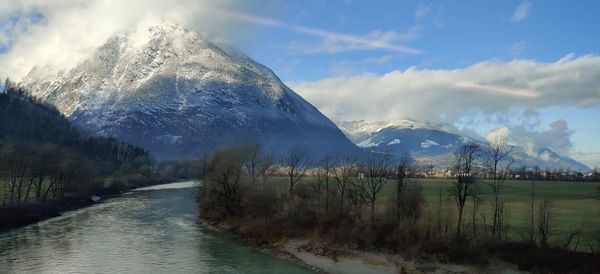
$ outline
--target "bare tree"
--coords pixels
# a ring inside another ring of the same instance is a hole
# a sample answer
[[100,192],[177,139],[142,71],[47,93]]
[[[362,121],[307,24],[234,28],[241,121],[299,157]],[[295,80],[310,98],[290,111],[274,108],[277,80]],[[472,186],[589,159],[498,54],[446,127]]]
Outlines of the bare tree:
[[258,176],[258,170],[257,168],[259,160],[261,148],[259,144],[254,144],[256,145],[249,146],[247,154],[248,152],[247,158],[244,162],[244,167],[247,173],[250,175],[251,179],[251,183],[254,185]]
[[504,183],[510,174],[510,168],[514,161],[511,155],[514,147],[508,144],[506,137],[502,136],[497,136],[490,139],[483,150],[484,164],[486,171],[491,177],[489,183],[493,192],[494,198],[492,202],[492,236],[498,236],[502,235],[502,226],[499,221],[500,215],[502,210],[501,205],[500,196]]
[[388,178],[389,172],[389,154],[374,153],[370,153],[367,157],[366,161],[359,166],[359,175],[357,180],[358,186],[358,196],[361,202],[370,206],[370,219],[372,225],[374,222],[375,214],[374,214],[377,198]]
[[289,193],[291,199],[294,193],[294,187],[306,176],[306,172],[310,165],[310,161],[306,154],[298,148],[296,148],[291,150],[287,156],[283,158],[282,165],[287,168],[287,176],[289,180]]
[[405,213],[403,209],[406,192],[406,186],[407,182],[406,178],[406,173],[414,161],[411,156],[409,152],[405,152],[400,155],[396,164],[396,193],[395,210],[396,224],[399,225],[401,221],[404,217]]
[[532,180],[530,183],[530,202],[529,209],[530,213],[528,225],[529,225],[529,229],[528,233],[529,241],[530,243],[535,244],[536,239],[535,226],[535,221],[534,217],[535,211],[534,213],[535,198],[534,183]]
[[345,156],[340,158],[337,162],[335,166],[332,170],[335,181],[336,187],[340,195],[340,208],[342,214],[343,212],[345,195],[352,181],[354,174],[356,171],[356,166],[353,159],[347,156]]
[[203,183],[206,182],[207,177],[208,173],[209,157],[210,156],[206,153],[203,153],[201,157],[201,179]]
[[330,178],[333,172],[333,165],[331,157],[327,156],[325,156],[323,160],[321,162],[320,169],[323,173],[322,174],[324,178],[325,188],[325,213],[328,213],[329,207],[329,196],[331,191],[330,188],[329,184],[330,182]]
[[548,248],[548,240],[550,236],[551,232],[552,212],[553,205],[549,199],[544,198],[540,204],[538,208],[538,234],[539,242],[542,248]]
[[437,231],[440,232],[442,231],[442,188],[440,188],[439,191],[438,197],[437,216],[436,224],[437,228]]
[[458,209],[457,231],[457,235],[461,234],[462,221],[464,208],[470,193],[469,190],[471,186],[475,184],[476,180],[475,176],[477,172],[475,165],[477,155],[479,151],[479,146],[476,144],[467,144],[460,147],[453,155],[451,161],[451,165],[456,176],[451,189],[453,195]]
[[262,155],[264,154],[259,144],[249,146],[247,154],[247,158],[244,162],[244,167],[247,173],[250,175],[252,184],[255,184],[258,178],[268,176],[271,174],[268,174],[273,164],[272,156],[268,155]]
[[207,177],[208,181],[208,189],[216,198],[217,205],[223,208],[226,215],[231,216],[239,214],[241,209],[241,205],[240,182],[243,165],[243,152],[239,149],[228,149],[228,150],[215,151],[208,164],[208,173]]
[[571,231],[565,235],[563,249],[566,250],[570,250],[577,251],[578,248],[580,243],[582,233],[584,232],[580,229],[575,229],[577,230]]
[[479,208],[481,200],[480,194],[480,190],[478,189],[477,185],[473,185],[475,186],[471,187],[469,195],[472,197],[472,214],[471,218],[472,232],[475,235],[477,232],[477,215]]
[[256,167],[258,172],[257,171],[258,176],[262,178],[262,182],[264,183],[266,182],[268,177],[270,177],[273,173],[274,172],[273,168],[274,160],[273,162],[273,157],[270,155],[263,155],[259,160]]

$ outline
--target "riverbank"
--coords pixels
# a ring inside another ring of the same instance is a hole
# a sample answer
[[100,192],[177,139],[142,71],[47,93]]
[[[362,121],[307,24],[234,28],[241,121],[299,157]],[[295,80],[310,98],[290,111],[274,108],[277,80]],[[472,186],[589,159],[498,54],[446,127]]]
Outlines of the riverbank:
[[22,227],[42,221],[51,218],[60,216],[65,212],[79,209],[94,204],[94,202],[89,199],[79,198],[64,198],[62,199],[51,200],[42,204],[38,203],[25,203],[7,206],[8,207],[0,207],[0,232]]
[[318,268],[328,273],[358,274],[363,273],[388,274],[401,273],[524,273],[515,265],[500,261],[495,261],[491,264],[480,266],[443,263],[436,261],[409,259],[397,254],[382,252],[360,250],[341,246],[333,246],[309,240],[289,240],[284,246],[284,250],[290,254],[308,264]]
[[40,222],[52,218],[60,216],[66,212],[76,210],[93,205],[125,192],[136,188],[173,182],[177,182],[179,180],[165,179],[148,181],[124,188],[102,188],[92,194],[101,198],[101,199],[95,202],[89,197],[68,197],[50,200],[43,203],[35,202],[15,204],[4,207],[0,207],[0,232],[11,230]]
[[265,253],[294,263],[321,273],[341,274],[366,273],[382,274],[407,273],[528,273],[520,270],[517,265],[495,259],[492,263],[484,265],[464,265],[421,259],[408,259],[400,254],[380,251],[369,251],[351,247],[328,243],[317,238],[312,239],[308,237],[301,238],[295,237],[289,238],[283,237],[277,240],[271,239],[259,239],[246,236],[240,233],[237,226],[227,222],[215,223],[209,223],[205,221],[201,221],[202,226],[213,231],[226,234]]
[[205,220],[200,219],[199,225],[204,228],[212,231],[216,233],[227,235],[237,241],[248,245],[261,252],[293,263],[299,266],[322,273],[329,273],[320,268],[316,265],[312,265],[304,261],[286,250],[287,241],[283,240],[275,243],[266,243],[260,244],[256,242],[256,239],[244,237],[240,234],[235,232],[232,227],[225,223],[211,223]]

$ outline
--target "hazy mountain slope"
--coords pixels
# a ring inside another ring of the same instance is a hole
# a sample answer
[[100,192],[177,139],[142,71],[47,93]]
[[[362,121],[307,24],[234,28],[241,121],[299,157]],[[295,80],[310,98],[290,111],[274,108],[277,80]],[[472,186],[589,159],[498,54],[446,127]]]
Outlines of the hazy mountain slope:
[[[449,126],[442,124],[438,125],[407,120],[394,121],[371,122],[363,121],[337,122],[341,130],[358,146],[370,150],[398,154],[408,151],[413,155],[427,162],[432,162],[438,165],[444,165],[448,155],[456,150],[460,145],[471,142],[478,143],[483,143],[483,141],[470,138],[459,134]],[[533,167],[537,166],[550,169],[573,169],[587,172],[591,169],[583,164],[556,152],[550,148],[540,148],[530,153],[519,147],[515,147],[514,152],[516,164],[520,166]]]
[[261,142],[272,154],[281,154],[297,146],[321,154],[338,154],[357,149],[330,120],[281,82],[272,71],[238,52],[220,49],[199,34],[172,25],[153,27],[148,41],[136,47],[131,38],[125,35],[114,36],[97,50],[95,54],[72,69],[50,77],[45,76],[42,69],[32,71],[21,84],[34,95],[53,104],[72,121],[101,134],[114,136],[122,140],[136,144],[148,149],[160,158],[181,158],[198,157],[201,153],[237,142]]

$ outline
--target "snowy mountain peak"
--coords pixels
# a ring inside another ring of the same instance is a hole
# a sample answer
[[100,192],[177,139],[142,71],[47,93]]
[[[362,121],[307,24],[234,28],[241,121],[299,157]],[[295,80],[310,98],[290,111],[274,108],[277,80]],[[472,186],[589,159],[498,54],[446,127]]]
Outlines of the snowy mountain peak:
[[426,129],[437,130],[443,128],[443,125],[426,122],[420,122],[406,119],[404,120],[378,121],[354,120],[356,121],[336,121],[336,123],[341,130],[351,139],[359,139],[371,134],[387,129],[393,128],[398,129]]
[[35,96],[53,104],[64,114],[78,124],[104,135],[111,135],[146,148],[163,158],[197,157],[199,152],[246,139],[262,142],[272,150],[281,153],[294,146],[312,146],[323,153],[341,149],[352,150],[356,147],[342,134],[336,126],[315,108],[282,83],[271,70],[233,49],[218,47],[200,34],[183,28],[177,25],[164,24],[150,28],[146,34],[133,33],[113,35],[91,55],[72,68],[54,75],[45,75],[42,70],[33,71],[19,84]]

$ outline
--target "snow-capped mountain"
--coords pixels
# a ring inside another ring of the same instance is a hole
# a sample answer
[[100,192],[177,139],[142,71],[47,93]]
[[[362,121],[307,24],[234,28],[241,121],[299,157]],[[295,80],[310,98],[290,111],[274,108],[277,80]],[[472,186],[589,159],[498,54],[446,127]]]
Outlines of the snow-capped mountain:
[[[340,121],[336,122],[341,131],[358,146],[368,150],[398,154],[405,152],[409,152],[417,158],[423,160],[428,163],[433,162],[439,165],[443,165],[449,155],[462,145],[468,143],[478,143],[483,144],[483,140],[476,138],[471,138],[463,135],[449,125],[418,122],[410,120],[371,122],[361,120],[348,122]],[[513,154],[516,159],[516,164],[520,166],[531,167],[537,166],[542,168],[555,169],[565,168],[589,172],[590,168],[585,165],[546,147],[537,149],[529,152],[521,147],[515,146]]]
[[159,158],[186,158],[197,157],[216,148],[236,143],[261,143],[269,153],[280,155],[295,147],[301,147],[311,152],[323,154],[340,154],[357,149],[329,119],[280,81],[272,71],[237,51],[218,47],[198,33],[184,29],[176,25],[166,25],[150,28],[148,39],[140,46],[130,35],[114,35],[91,56],[72,68],[49,77],[44,69],[35,69],[19,84],[35,96],[53,104],[72,121],[99,134],[115,136],[121,140],[146,148]]
[[429,156],[435,156],[450,153],[454,151],[461,145],[472,140],[451,132],[451,130],[448,126],[429,123],[425,123],[407,120],[376,122],[361,121],[340,122],[336,122],[340,128],[354,143],[360,147],[373,150],[384,151],[392,153],[399,153],[409,151],[414,155]]
[[531,167],[537,166],[543,168],[555,170],[565,169],[578,170],[584,172],[591,172],[592,170],[586,165],[559,153],[550,148],[546,147],[539,148],[532,152],[527,152],[521,147],[516,147],[517,156],[517,163],[522,166]]

